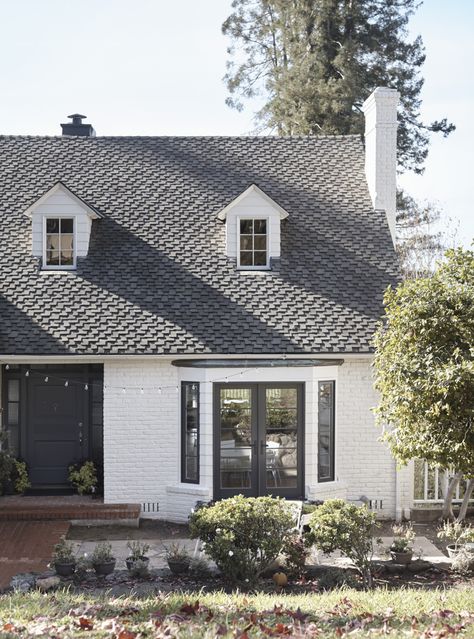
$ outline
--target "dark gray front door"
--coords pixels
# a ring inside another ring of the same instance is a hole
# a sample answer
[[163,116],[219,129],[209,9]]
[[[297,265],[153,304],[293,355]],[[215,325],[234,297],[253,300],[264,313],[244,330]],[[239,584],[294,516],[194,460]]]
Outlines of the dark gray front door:
[[68,484],[68,466],[73,462],[82,460],[88,456],[87,441],[85,441],[86,431],[84,426],[85,418],[84,395],[83,387],[77,383],[71,382],[66,387],[64,381],[51,379],[46,382],[43,378],[30,378],[28,388],[27,458],[32,486],[59,486]]
[[304,491],[303,462],[304,431],[303,422],[303,384],[263,383],[246,385],[216,384],[214,392],[214,423],[215,437],[214,456],[215,498],[224,498],[238,493],[247,496],[270,495],[301,499]]

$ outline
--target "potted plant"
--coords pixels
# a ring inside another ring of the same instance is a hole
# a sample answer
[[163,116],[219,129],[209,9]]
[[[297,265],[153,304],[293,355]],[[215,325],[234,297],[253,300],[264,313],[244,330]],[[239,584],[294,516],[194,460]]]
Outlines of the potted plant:
[[126,565],[128,570],[132,572],[136,569],[137,563],[141,562],[141,565],[147,567],[149,562],[149,558],[146,553],[150,550],[150,546],[146,544],[139,541],[130,541],[127,543],[127,547],[130,551],[130,555],[126,559]]
[[393,526],[394,539],[390,547],[391,560],[399,564],[407,564],[411,562],[413,554],[413,542],[415,538],[415,533],[410,523],[409,525],[397,525]]
[[54,546],[54,550],[52,558],[52,563],[56,572],[59,576],[66,577],[72,576],[74,574],[76,566],[76,557],[74,552],[74,548],[72,543],[66,541],[64,537]]
[[113,556],[111,543],[106,542],[100,542],[95,547],[91,559],[92,564],[97,576],[105,576],[110,574],[114,571],[116,563],[116,558]]
[[449,557],[453,560],[461,551],[470,550],[471,546],[474,541],[474,531],[470,526],[464,525],[460,522],[445,521],[442,527],[438,530],[437,537],[442,540],[452,541],[446,547]]
[[81,464],[74,464],[69,467],[69,474],[68,479],[80,495],[89,494],[94,494],[97,488],[98,481],[96,468],[93,462],[89,460]]
[[178,544],[171,544],[170,546],[166,547],[165,552],[166,559],[170,570],[173,574],[182,574],[188,572],[191,560],[191,558],[185,547]]

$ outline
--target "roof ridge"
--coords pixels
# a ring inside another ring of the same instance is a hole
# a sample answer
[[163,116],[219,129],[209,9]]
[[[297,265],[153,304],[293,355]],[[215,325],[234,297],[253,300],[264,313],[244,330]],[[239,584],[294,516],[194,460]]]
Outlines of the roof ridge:
[[332,139],[361,138],[363,134],[328,134],[306,135],[277,136],[269,135],[201,135],[158,135],[154,136],[146,135],[126,135],[96,136],[92,137],[84,136],[40,135],[28,135],[0,134],[0,139],[29,139],[68,140],[75,139],[86,140],[90,141],[108,139],[130,139],[137,140],[176,139],[180,140],[189,139],[199,139],[234,140],[238,139],[261,140],[307,140]]

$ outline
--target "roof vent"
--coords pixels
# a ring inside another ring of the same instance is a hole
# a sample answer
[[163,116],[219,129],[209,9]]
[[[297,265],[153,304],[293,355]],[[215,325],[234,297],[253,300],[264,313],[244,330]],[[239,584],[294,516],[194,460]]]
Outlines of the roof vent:
[[68,116],[67,117],[72,119],[72,122],[61,124],[62,132],[62,136],[74,136],[95,137],[96,133],[94,129],[91,124],[82,123],[82,120],[86,118],[87,116],[76,113]]

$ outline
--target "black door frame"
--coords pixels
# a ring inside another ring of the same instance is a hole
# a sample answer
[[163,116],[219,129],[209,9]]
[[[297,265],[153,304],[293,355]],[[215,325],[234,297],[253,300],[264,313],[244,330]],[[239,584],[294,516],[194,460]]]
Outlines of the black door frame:
[[[72,380],[71,383],[88,385],[88,389],[83,391],[82,415],[83,419],[83,460],[92,459],[98,468],[101,483],[103,460],[102,444],[98,449],[92,430],[98,428],[102,429],[102,425],[97,426],[92,416],[93,396],[93,385],[103,385],[103,370],[102,365],[79,364],[51,364],[47,365],[29,365],[11,366],[7,369],[3,366],[2,377],[2,394],[3,418],[1,428],[9,428],[6,418],[7,402],[8,398],[7,389],[9,379],[18,379],[20,384],[19,421],[18,425],[19,433],[19,442],[18,457],[28,463],[28,454],[29,442],[28,438],[29,424],[29,405],[30,401],[29,380],[48,377]],[[58,484],[57,489],[64,488]],[[103,398],[99,400],[103,404]]]
[[[291,499],[304,499],[305,463],[305,382],[290,382],[233,383],[214,383],[213,388],[213,469],[214,499],[222,499],[239,494],[246,496],[255,496],[268,495],[279,496]],[[262,445],[266,434],[265,412],[266,408],[266,394],[264,391],[268,388],[297,388],[297,433],[298,437],[297,456],[297,488],[264,489],[266,478],[266,447]],[[251,389],[252,414],[252,451],[253,457],[251,475],[251,488],[222,489],[220,485],[220,392],[221,388]]]

